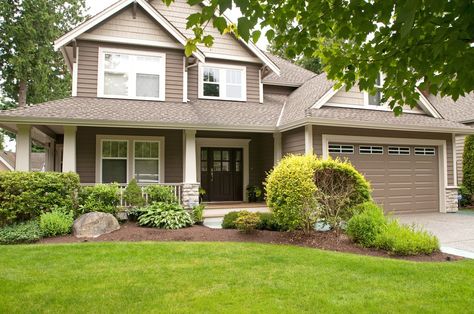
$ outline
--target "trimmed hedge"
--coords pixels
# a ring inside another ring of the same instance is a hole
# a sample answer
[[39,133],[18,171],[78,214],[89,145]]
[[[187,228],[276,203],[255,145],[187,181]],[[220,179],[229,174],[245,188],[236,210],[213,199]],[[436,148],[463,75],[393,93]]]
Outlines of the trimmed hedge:
[[148,204],[157,203],[177,203],[178,201],[175,195],[172,187],[160,185],[150,185],[145,188],[145,192],[148,196]]
[[387,222],[382,209],[372,202],[367,202],[357,206],[354,210],[354,212],[360,212],[348,220],[346,232],[353,241],[360,244],[365,247],[372,247],[377,237],[383,230],[386,226]]
[[92,186],[86,186],[81,188],[79,195],[79,213],[83,214],[91,212],[103,212],[108,213],[115,214],[120,203],[120,193],[118,184],[99,184]]
[[0,172],[0,225],[16,223],[30,220],[38,217],[43,213],[58,207],[71,209],[77,207],[77,194],[80,188],[78,175],[74,173],[36,172]]

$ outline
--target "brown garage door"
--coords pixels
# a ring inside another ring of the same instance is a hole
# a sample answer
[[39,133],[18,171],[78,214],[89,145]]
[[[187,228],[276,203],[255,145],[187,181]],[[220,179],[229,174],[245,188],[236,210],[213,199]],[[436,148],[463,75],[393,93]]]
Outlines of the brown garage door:
[[406,213],[411,212],[439,212],[439,178],[438,153],[436,147],[428,146],[363,144],[329,143],[329,152],[332,157],[348,158],[355,167],[371,182],[374,198],[377,203],[383,206],[386,212]]

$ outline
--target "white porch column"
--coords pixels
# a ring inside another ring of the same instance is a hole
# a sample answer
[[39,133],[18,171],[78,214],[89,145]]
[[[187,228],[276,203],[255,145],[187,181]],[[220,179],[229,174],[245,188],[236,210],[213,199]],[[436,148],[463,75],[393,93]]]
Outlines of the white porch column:
[[313,130],[312,125],[306,125],[305,128],[305,154],[308,155],[312,154],[313,152]]
[[63,157],[63,172],[76,172],[76,136],[77,126],[64,126],[64,134]]
[[277,132],[273,134],[274,142],[274,165],[275,165],[281,160],[282,156],[282,134],[279,132]]
[[196,130],[185,130],[185,146],[184,144],[185,152],[185,164],[184,183],[197,183],[197,165],[196,142]]
[[22,171],[30,171],[31,143],[31,125],[17,125],[17,129],[18,131],[16,137],[16,163],[15,170]]

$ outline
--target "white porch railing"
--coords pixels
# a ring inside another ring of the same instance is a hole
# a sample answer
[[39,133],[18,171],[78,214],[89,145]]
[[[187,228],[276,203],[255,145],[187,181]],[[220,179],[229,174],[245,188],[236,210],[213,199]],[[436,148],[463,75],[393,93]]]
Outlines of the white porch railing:
[[[138,183],[138,184],[142,191],[142,195],[144,198],[147,205],[148,203],[148,195],[145,191],[145,187],[152,185],[159,185],[163,186],[170,187],[176,198],[179,204],[182,204],[182,191],[183,183]],[[120,206],[126,206],[128,205],[124,199],[123,195],[125,190],[127,186],[127,184],[118,184],[119,188],[120,202]],[[81,186],[92,186],[96,185],[96,183],[81,183]]]

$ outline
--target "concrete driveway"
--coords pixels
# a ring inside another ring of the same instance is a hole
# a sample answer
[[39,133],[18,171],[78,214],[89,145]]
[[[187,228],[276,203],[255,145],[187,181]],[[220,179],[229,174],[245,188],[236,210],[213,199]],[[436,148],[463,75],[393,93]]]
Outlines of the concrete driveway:
[[437,236],[440,241],[441,248],[443,252],[474,258],[474,214],[465,212],[443,214],[441,213],[415,214],[396,215],[392,217],[399,219],[401,223],[408,224],[415,224],[421,226],[432,233]]

